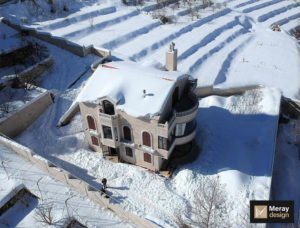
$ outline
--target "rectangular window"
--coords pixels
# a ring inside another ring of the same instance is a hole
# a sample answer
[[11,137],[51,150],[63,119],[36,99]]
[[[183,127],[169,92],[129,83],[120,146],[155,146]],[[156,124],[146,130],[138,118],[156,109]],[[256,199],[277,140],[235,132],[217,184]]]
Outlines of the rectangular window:
[[150,163],[151,163],[151,155],[148,153],[144,153],[144,161]]
[[98,137],[92,136],[91,136],[91,140],[93,145],[99,146],[99,142],[97,138]]
[[176,127],[175,136],[179,137],[184,135],[186,124],[187,123],[183,123],[179,124],[176,124]]
[[133,152],[131,148],[127,147],[125,148],[126,152],[126,156],[131,157],[133,157]]
[[168,139],[160,136],[158,136],[158,148],[168,150]]
[[111,127],[106,126],[102,126],[103,130],[103,137],[108,139],[112,139],[112,132]]

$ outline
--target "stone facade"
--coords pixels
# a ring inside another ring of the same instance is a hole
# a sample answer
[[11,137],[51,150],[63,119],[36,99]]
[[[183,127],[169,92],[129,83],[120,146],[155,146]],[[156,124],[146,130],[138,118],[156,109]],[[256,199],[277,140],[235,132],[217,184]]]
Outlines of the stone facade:
[[198,108],[198,101],[193,91],[195,82],[190,81],[188,75],[176,81],[173,90],[169,95],[166,101],[162,112],[158,115],[151,117],[134,117],[129,115],[123,111],[117,109],[117,105],[113,100],[108,97],[101,97],[95,102],[80,102],[79,105],[86,139],[92,150],[103,153],[103,156],[118,156],[119,160],[147,168],[156,171],[161,170],[168,162],[170,156],[176,146],[189,143],[194,139],[196,132],[196,119]]

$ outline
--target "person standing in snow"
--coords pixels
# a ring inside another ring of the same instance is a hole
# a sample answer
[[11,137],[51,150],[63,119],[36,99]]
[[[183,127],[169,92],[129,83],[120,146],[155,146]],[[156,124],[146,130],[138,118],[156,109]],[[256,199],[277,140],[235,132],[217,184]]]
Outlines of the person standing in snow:
[[103,178],[101,182],[102,182],[103,186],[104,191],[107,187],[107,179],[105,178]]

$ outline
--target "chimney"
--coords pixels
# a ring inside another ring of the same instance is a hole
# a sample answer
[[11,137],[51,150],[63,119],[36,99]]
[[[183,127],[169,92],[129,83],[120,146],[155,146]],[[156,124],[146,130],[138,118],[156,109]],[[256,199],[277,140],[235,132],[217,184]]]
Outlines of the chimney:
[[177,49],[175,49],[175,43],[172,42],[169,47],[169,51],[166,54],[166,69],[169,71],[176,71],[177,69]]

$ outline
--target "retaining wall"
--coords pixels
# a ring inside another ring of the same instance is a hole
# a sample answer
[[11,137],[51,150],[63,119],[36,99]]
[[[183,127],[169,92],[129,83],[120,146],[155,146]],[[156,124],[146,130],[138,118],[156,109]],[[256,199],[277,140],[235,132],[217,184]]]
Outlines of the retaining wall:
[[9,20],[4,18],[3,17],[2,22],[18,31],[25,33],[29,35],[37,38],[52,44],[68,51],[76,55],[83,57],[87,55],[92,53],[101,57],[110,55],[110,51],[106,49],[99,47],[95,47],[92,45],[86,46],[82,46],[80,45],[65,39],[61,37],[54,36],[47,32],[42,31],[38,31],[33,28],[28,27],[19,25],[9,21]]
[[96,203],[109,209],[116,213],[120,217],[129,221],[135,224],[139,227],[146,227],[152,228],[156,227],[153,223],[145,219],[141,218],[134,214],[128,212],[119,206],[117,200],[111,197],[107,198],[103,195],[101,195],[100,189],[96,187],[92,186],[83,180],[78,177],[74,175],[70,172],[62,168],[50,161],[40,156],[30,149],[12,140],[5,137],[0,136],[0,143],[9,148],[18,154],[31,162],[44,171],[50,174],[54,178],[67,184],[90,199]]
[[19,73],[18,72],[18,77],[21,82],[24,83],[28,81],[30,81],[38,77],[43,73],[49,68],[52,66],[53,62],[53,60],[51,56],[50,56],[45,59],[39,62],[23,71]]
[[1,133],[11,138],[15,137],[29,126],[53,103],[53,95],[51,92],[47,91],[40,95],[36,98],[24,105],[21,109],[16,112],[11,114],[7,117],[0,121],[0,133]]
[[13,23],[8,20],[4,18],[3,17],[2,22],[18,31],[25,33],[29,35],[45,41],[57,46],[61,48],[69,51],[76,55],[83,57],[91,53],[91,51],[92,45],[85,47],[86,46],[81,46],[77,44],[60,37],[53,36],[49,33],[45,32],[37,31],[35,29],[23,26]]
[[242,94],[247,91],[250,90],[262,88],[262,86],[260,85],[251,85],[249,86],[243,86],[228,88],[216,88],[212,86],[198,87],[195,90],[195,92],[198,98],[201,98],[213,95],[222,96],[229,96]]

